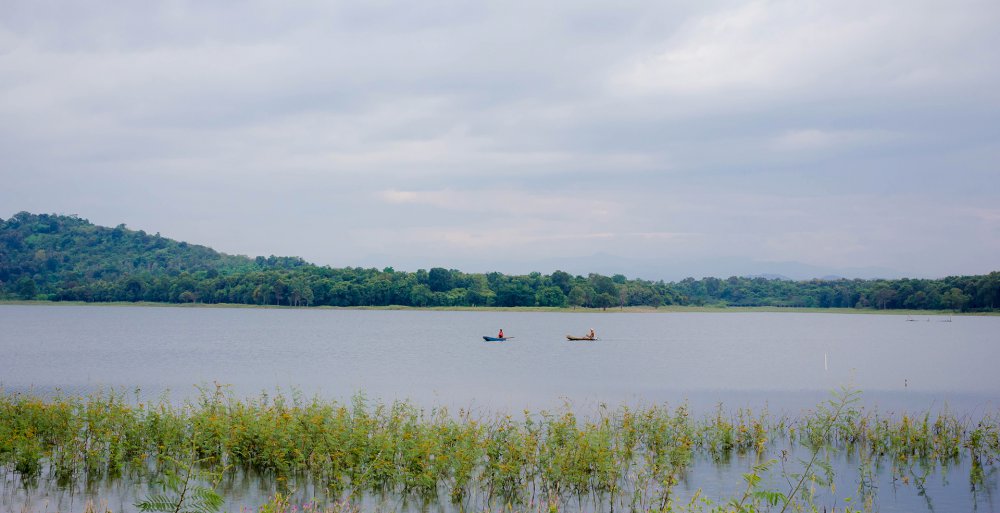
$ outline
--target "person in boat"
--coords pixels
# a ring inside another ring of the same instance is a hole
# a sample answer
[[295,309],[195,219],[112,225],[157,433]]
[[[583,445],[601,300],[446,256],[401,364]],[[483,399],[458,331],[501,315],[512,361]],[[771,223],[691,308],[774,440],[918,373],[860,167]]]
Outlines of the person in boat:
[[502,327],[499,331],[497,338],[503,339],[504,337],[505,339],[504,334]]
[[588,334],[588,338],[592,339],[596,338],[595,330],[592,328],[591,328]]

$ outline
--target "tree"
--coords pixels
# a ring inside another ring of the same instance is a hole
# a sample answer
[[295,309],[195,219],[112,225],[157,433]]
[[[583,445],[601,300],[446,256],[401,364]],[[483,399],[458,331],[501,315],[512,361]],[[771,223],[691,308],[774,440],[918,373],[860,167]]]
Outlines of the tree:
[[560,288],[564,294],[569,294],[572,284],[572,276],[565,272],[558,270],[553,272],[550,278],[552,284],[555,286]]
[[652,288],[636,285],[632,285],[622,291],[627,291],[626,302],[629,305],[638,305],[658,307],[662,304],[663,300]]
[[560,288],[555,286],[549,286],[541,289],[536,295],[536,301],[539,306],[552,307],[562,307],[566,305],[567,298]]
[[433,293],[427,285],[421,284],[417,284],[411,289],[410,298],[410,305],[420,307],[427,306],[431,304],[433,297]]
[[314,297],[312,289],[306,282],[303,277],[299,276],[290,281],[289,286],[288,298],[290,306],[302,306],[303,304],[307,306],[312,303]]
[[888,287],[884,287],[879,289],[875,292],[875,296],[876,304],[880,309],[885,309],[888,302],[892,300],[896,295],[896,291]]
[[477,274],[469,277],[467,287],[465,299],[466,305],[475,306],[487,306],[493,304],[496,296],[494,291],[489,288],[487,277],[485,275]]
[[350,282],[342,281],[336,281],[329,291],[330,303],[333,306],[355,306],[355,291],[353,286]]
[[443,268],[435,267],[430,270],[428,274],[427,284],[433,292],[445,292],[453,288],[453,279],[452,272]]
[[437,293],[444,296],[445,298],[444,304],[448,306],[464,306],[468,290],[461,288],[454,288],[444,293]]
[[568,296],[568,303],[574,307],[584,306],[589,303],[589,298],[585,289],[578,285],[573,287]]
[[35,281],[26,276],[21,278],[16,282],[15,291],[21,298],[27,300],[34,299],[37,294],[37,289]]
[[718,298],[720,295],[723,288],[723,283],[720,279],[712,277],[707,277],[702,280],[704,287],[705,293],[709,296],[713,298]]
[[606,293],[614,297],[618,297],[618,289],[612,278],[597,274],[591,274],[588,279],[597,295]]
[[528,278],[519,276],[502,285],[496,293],[497,295],[496,301],[499,306],[513,307],[518,306],[535,306],[535,293],[528,282]]
[[279,278],[272,283],[272,290],[273,296],[275,300],[275,305],[279,305],[284,297],[287,290],[287,284],[281,279]]
[[122,292],[125,296],[124,299],[128,301],[138,301],[142,299],[145,286],[142,279],[136,276],[130,276],[123,282]]
[[609,307],[617,305],[617,298],[606,292],[597,295],[594,300],[594,306],[605,310]]
[[928,301],[927,294],[923,291],[919,291],[904,300],[904,307],[914,309],[925,309]]
[[966,305],[972,298],[968,295],[963,293],[961,289],[954,287],[942,295],[941,300],[943,305],[948,308],[958,311],[963,310]]

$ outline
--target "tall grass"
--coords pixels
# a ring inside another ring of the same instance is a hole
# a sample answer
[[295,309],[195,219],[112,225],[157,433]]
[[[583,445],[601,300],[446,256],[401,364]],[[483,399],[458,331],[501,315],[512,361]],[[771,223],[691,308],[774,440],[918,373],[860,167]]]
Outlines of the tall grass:
[[[514,415],[477,415],[465,410],[421,409],[409,402],[375,403],[360,395],[347,403],[282,394],[243,399],[218,387],[206,389],[192,401],[179,405],[164,401],[143,402],[122,392],[106,391],[84,397],[62,396],[43,398],[27,394],[0,393],[0,468],[29,487],[42,477],[64,485],[123,477],[146,482],[176,471],[177,462],[196,462],[199,471],[221,473],[248,472],[275,480],[281,493],[307,486],[317,487],[330,502],[372,493],[387,493],[427,503],[451,502],[463,511],[506,507],[523,510],[559,509],[657,511],[698,510],[766,511],[793,500],[811,501],[805,492],[823,484],[824,456],[834,450],[849,451],[868,465],[889,464],[895,477],[916,480],[938,466],[947,467],[967,457],[972,463],[971,486],[985,487],[1000,454],[1000,417],[995,413],[974,422],[947,412],[892,416],[858,408],[848,399],[793,420],[741,409],[731,414],[722,409],[702,418],[693,417],[686,406],[602,407],[593,415],[581,419],[568,406],[555,411]],[[730,503],[694,502],[678,506],[673,491],[697,458],[726,461],[734,455],[749,456],[757,463],[746,477],[746,494]],[[762,488],[761,477],[774,471],[778,439],[808,451],[813,459],[795,471],[800,486],[784,490]],[[864,472],[860,473],[858,493],[865,497]]]

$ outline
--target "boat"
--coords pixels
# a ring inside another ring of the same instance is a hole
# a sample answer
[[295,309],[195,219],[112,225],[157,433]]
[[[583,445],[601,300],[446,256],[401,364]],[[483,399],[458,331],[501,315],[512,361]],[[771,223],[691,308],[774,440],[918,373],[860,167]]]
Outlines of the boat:
[[501,338],[488,336],[483,336],[484,341],[491,342],[501,341],[505,341],[509,338],[514,338],[512,337],[505,337]]
[[596,337],[589,336],[585,336],[579,337],[570,335],[566,335],[567,340],[574,341],[592,341],[596,340]]

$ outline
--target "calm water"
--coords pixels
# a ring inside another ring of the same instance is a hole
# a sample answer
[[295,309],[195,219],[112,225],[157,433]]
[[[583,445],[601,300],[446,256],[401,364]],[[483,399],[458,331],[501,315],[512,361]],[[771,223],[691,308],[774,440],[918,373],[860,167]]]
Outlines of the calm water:
[[[883,411],[922,410],[947,407],[961,415],[975,416],[996,409],[1000,401],[1000,317],[913,317],[886,315],[775,313],[664,313],[660,314],[384,311],[0,305],[0,386],[9,391],[85,393],[101,387],[140,388],[145,395],[167,394],[178,400],[195,396],[195,384],[225,383],[239,396],[293,389],[340,400],[360,391],[385,400],[408,399],[422,405],[457,405],[489,411],[553,408],[568,402],[581,411],[601,403],[690,403],[695,411],[708,412],[720,401],[735,409],[743,406],[795,413],[829,397],[828,390],[850,384],[864,392],[864,402]],[[930,482],[939,511],[993,511],[992,501],[968,498],[967,472],[960,469]],[[694,472],[690,485],[735,494],[743,467],[708,467]],[[881,511],[930,510],[911,488],[880,494]],[[594,327],[601,340],[594,342],[567,342],[565,334],[582,334]],[[501,326],[512,339],[504,343],[483,343],[481,335],[494,335]]]
[[[157,395],[168,389],[174,397],[192,397],[195,384],[226,383],[241,396],[289,388],[333,398],[348,397],[360,390],[385,399],[408,398],[422,404],[473,404],[492,410],[555,407],[567,400],[582,407],[597,402],[691,402],[697,407],[723,401],[739,406],[768,403],[771,409],[794,409],[810,406],[832,389],[849,383],[864,391],[868,401],[890,409],[924,409],[948,402],[953,409],[970,410],[996,405],[1000,396],[997,362],[1000,355],[1000,317],[921,317],[907,323],[907,316],[781,313],[665,313],[661,314],[303,310],[0,305],[0,383],[8,390],[34,389],[43,392],[56,388],[79,393],[110,385]],[[594,327],[601,340],[594,342],[567,342],[565,334],[581,334]],[[514,338],[504,343],[484,343],[480,337],[501,329]]]

